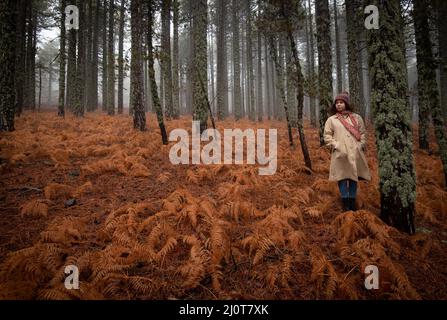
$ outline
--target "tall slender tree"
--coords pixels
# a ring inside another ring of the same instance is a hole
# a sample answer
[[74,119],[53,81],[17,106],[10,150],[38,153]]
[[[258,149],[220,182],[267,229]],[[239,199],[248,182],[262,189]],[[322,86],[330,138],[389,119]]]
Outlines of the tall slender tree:
[[179,0],[173,0],[173,53],[172,58],[173,56],[172,65],[172,91],[173,99],[172,97],[173,112],[172,116],[174,119],[178,119],[180,114],[179,99],[179,22],[179,10],[180,5]]
[[380,14],[380,28],[367,30],[368,38],[369,64],[371,71],[371,83],[372,89],[371,104],[375,119],[374,123],[377,143],[377,149],[380,181],[379,186],[381,198],[381,218],[387,223],[411,235],[415,232],[414,217],[416,190],[416,185],[412,149],[412,138],[410,114],[407,106],[406,95],[407,89],[405,63],[405,57],[400,44],[401,30],[403,26],[400,13],[400,0],[376,0],[372,3],[378,7]]
[[119,28],[118,63],[118,114],[122,114],[123,112],[124,76],[124,35],[125,13],[125,6],[126,2],[125,0],[121,0],[120,11],[119,24]]
[[[262,40],[260,27],[258,22],[258,26],[256,31],[257,43],[257,108],[256,106],[258,120],[260,123],[263,119],[263,111],[264,107],[263,92],[262,87],[263,89],[262,64]],[[258,0],[258,13],[257,18],[259,22],[261,18],[261,0]]]
[[217,94],[216,98],[217,102],[217,116],[220,121],[225,118],[227,114],[228,104],[228,86],[226,52],[226,15],[227,9],[225,0],[217,0],[217,69]]
[[16,91],[14,86],[15,82],[16,46],[16,2],[12,0],[0,1],[0,58],[0,131],[6,130],[10,131],[14,131],[14,126]]
[[171,35],[170,37],[171,30],[170,26],[171,22],[171,10],[172,0],[165,0],[161,2],[161,21],[162,25],[161,38],[161,48],[160,61],[162,70],[161,70],[163,77],[163,88],[164,98],[165,112],[168,119],[171,119],[173,115],[173,110],[172,97],[173,93],[172,91],[171,48]]
[[193,32],[193,42],[194,46],[193,51],[193,100],[194,112],[193,116],[194,120],[200,121],[200,132],[203,132],[207,127],[208,111],[207,100],[207,92],[206,88],[207,80],[207,25],[208,21],[207,2],[206,0],[198,0],[194,2],[194,14],[192,18]]
[[236,120],[239,120],[241,117],[241,99],[240,70],[240,59],[239,28],[239,0],[232,0],[232,35],[233,39],[232,43],[233,67],[233,93],[234,97],[233,106],[233,112]]
[[[361,110],[360,97],[360,90],[363,90],[360,86],[360,68],[361,68],[358,51],[360,50],[357,35],[361,26],[359,12],[359,8],[361,11],[361,0],[345,1],[346,9],[347,32],[348,48],[348,63],[349,83],[349,87],[351,102],[353,106],[356,110]],[[365,116],[364,111],[362,116]]]
[[339,26],[338,13],[338,9],[337,0],[333,0],[334,21],[335,37],[335,50],[336,60],[337,90],[338,92],[342,92],[343,88],[342,71],[341,54],[340,33]]
[[66,31],[65,24],[66,16],[65,12],[66,4],[66,0],[60,0],[60,9],[61,13],[60,28],[60,42],[59,61],[60,65],[59,70],[59,88],[58,111],[58,116],[65,117],[65,78],[66,56]]
[[107,82],[108,80],[107,89],[107,111],[108,115],[115,115],[115,63],[114,40],[114,20],[115,7],[114,0],[110,0],[109,6],[108,23],[108,50],[107,54],[108,58],[107,67]]
[[441,102],[441,106],[443,110],[444,117],[444,121],[447,121],[447,31],[447,19],[444,17],[447,17],[447,1],[439,0],[435,0],[435,7],[437,14],[438,45],[439,51],[440,73]]
[[153,5],[153,0],[147,0],[147,26],[146,41],[148,49],[148,69],[151,92],[153,106],[155,110],[159,127],[161,132],[162,142],[165,146],[168,142],[167,135],[164,123],[162,107],[160,101],[157,89],[154,66],[153,46],[152,42],[154,14]]
[[252,39],[252,13],[251,6],[252,0],[245,0],[246,7],[245,5],[246,25],[246,48],[247,70],[247,89],[248,97],[247,102],[249,119],[252,121],[255,121],[254,90],[253,60]]
[[85,39],[86,23],[85,19],[86,13],[86,1],[78,0],[77,5],[79,9],[79,29],[77,33],[78,34],[77,49],[76,74],[75,76],[76,80],[75,85],[74,104],[73,112],[76,117],[83,117],[85,110],[85,67],[86,57],[85,53],[86,47]]
[[16,2],[17,18],[17,29],[16,36],[17,40],[16,53],[16,66],[15,70],[16,76],[16,84],[15,82],[17,97],[16,96],[17,101],[15,111],[17,116],[20,116],[22,112],[24,104],[24,84],[26,76],[25,71],[26,44],[26,9],[28,1],[24,0],[20,0]]
[[142,0],[131,0],[131,73],[132,89],[131,93],[132,99],[131,98],[133,112],[134,128],[142,131],[146,131],[146,119],[144,110],[143,83],[143,59],[142,55],[143,51],[142,44],[142,21],[143,11]]
[[107,66],[108,64],[108,58],[107,35],[107,0],[103,0],[102,13],[102,28],[101,32],[102,36],[102,111],[107,111],[108,109],[107,101],[108,89],[108,82],[107,78],[108,70]]
[[319,128],[320,130],[320,145],[324,146],[323,132],[325,123],[328,117],[328,112],[332,103],[333,88],[332,87],[332,69],[331,48],[330,25],[330,18],[328,0],[316,0],[316,13],[317,35],[318,59],[319,100],[320,104]]
[[413,10],[415,31],[418,75],[418,97],[420,116],[422,111],[423,117],[419,117],[419,123],[420,133],[425,141],[419,140],[428,146],[428,138],[429,116],[431,115],[433,122],[440,155],[443,164],[445,179],[445,184],[447,188],[447,141],[444,118],[439,99],[436,75],[436,63],[433,56],[431,38],[428,36],[429,32],[428,12],[429,4],[429,0],[413,0]]

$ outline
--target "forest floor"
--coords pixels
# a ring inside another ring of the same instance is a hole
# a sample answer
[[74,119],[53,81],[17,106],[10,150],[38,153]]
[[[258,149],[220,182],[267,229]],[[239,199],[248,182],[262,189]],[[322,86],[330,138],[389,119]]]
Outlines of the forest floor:
[[[383,224],[379,218],[380,202],[374,134],[370,124],[366,154],[372,174],[372,182],[359,182],[358,211],[342,213],[337,184],[327,180],[331,155],[327,149],[319,147],[318,130],[306,124],[305,131],[313,167],[312,173],[305,167],[300,147],[289,147],[285,122],[267,121],[259,123],[224,121],[217,124],[217,128],[278,128],[278,171],[272,176],[258,176],[257,165],[171,165],[168,153],[174,142],[163,147],[154,115],[148,115],[148,132],[133,131],[131,117],[87,114],[83,120],[67,116],[64,121],[51,112],[27,113],[17,119],[15,133],[0,133],[0,299],[447,299],[447,194],[439,158],[414,148],[417,178],[416,235],[409,236]],[[68,264],[79,267],[80,290],[65,290],[65,268]],[[378,291],[364,289],[366,265],[377,265],[380,284]],[[191,117],[166,122],[168,133],[177,127],[191,131]],[[295,131],[295,143],[300,144]],[[430,142],[435,146],[433,135]]]

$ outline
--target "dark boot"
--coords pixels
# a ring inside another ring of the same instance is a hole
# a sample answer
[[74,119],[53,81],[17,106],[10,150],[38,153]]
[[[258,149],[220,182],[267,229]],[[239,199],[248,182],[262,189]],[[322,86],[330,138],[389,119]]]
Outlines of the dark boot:
[[342,206],[343,208],[343,212],[349,211],[350,209],[350,201],[349,203],[350,198],[342,198],[342,202],[343,206]]
[[355,211],[357,210],[356,205],[356,198],[349,198],[349,210]]

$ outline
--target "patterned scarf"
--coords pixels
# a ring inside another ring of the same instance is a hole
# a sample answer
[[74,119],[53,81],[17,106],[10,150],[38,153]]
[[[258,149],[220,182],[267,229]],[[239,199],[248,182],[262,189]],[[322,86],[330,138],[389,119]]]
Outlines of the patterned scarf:
[[[350,133],[359,141],[361,140],[361,135],[359,129],[359,127],[355,118],[351,112],[347,111],[342,111],[344,112],[338,112],[336,116],[337,116],[337,118]],[[344,115],[348,115],[353,125],[350,124],[344,117]]]

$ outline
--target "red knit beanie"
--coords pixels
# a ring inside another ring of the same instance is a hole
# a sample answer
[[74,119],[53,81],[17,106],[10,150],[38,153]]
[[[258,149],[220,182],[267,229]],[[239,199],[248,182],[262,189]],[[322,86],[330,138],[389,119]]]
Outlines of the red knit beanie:
[[344,101],[347,107],[350,106],[350,102],[349,93],[345,91],[337,95],[333,104],[335,108],[335,105],[337,100],[341,100]]

